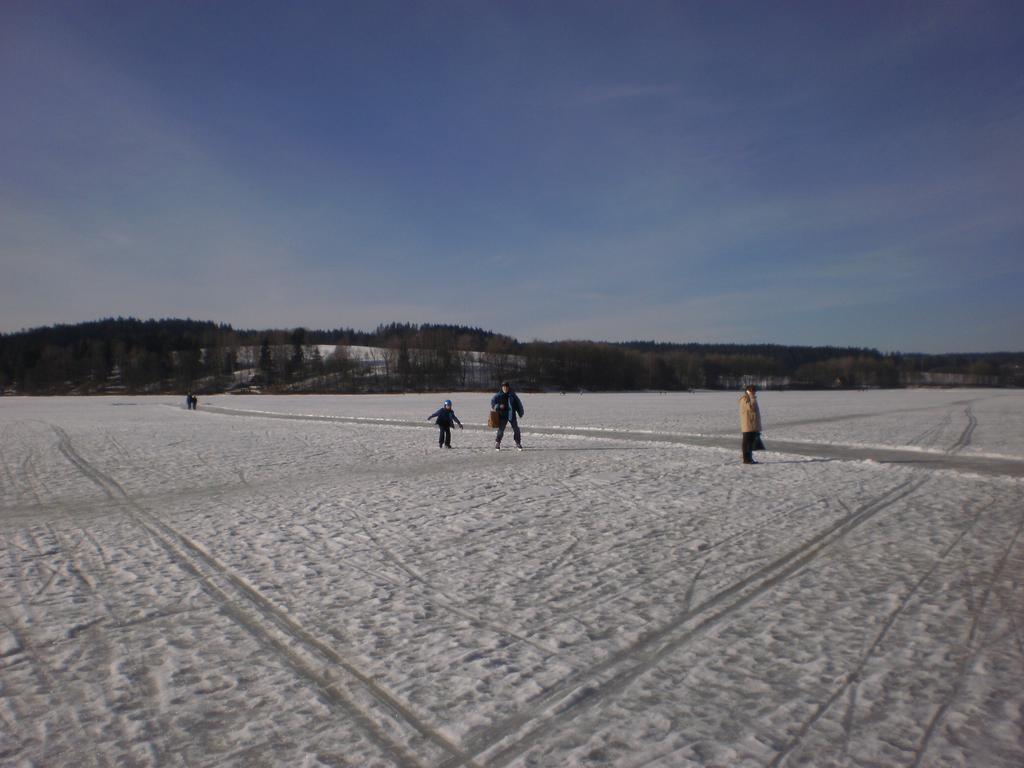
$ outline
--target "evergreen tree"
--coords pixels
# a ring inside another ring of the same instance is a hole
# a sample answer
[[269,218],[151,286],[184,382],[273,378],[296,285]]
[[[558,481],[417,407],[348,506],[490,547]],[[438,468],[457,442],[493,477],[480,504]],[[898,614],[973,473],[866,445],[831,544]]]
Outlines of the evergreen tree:
[[271,351],[269,337],[264,336],[260,344],[260,349],[258,365],[258,370],[261,382],[266,385],[271,385],[275,382],[273,356]]

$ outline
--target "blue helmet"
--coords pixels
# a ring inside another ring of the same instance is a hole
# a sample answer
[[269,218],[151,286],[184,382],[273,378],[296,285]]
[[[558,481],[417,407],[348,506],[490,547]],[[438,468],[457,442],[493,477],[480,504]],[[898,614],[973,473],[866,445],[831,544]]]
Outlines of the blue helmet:
[[448,407],[452,406],[452,401],[447,399],[443,401],[443,406]]

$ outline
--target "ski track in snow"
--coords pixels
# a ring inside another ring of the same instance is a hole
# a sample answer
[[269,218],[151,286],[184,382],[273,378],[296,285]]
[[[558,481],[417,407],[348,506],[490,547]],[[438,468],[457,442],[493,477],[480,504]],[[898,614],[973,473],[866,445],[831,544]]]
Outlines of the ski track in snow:
[[7,565],[0,591],[0,762],[57,765],[204,765],[561,766],[1020,765],[1024,740],[1023,463],[1024,394],[951,390],[943,393],[763,393],[767,443],[797,452],[766,455],[762,467],[739,467],[735,394],[526,396],[525,453],[492,450],[480,424],[490,395],[459,394],[455,407],[468,429],[454,433],[455,451],[439,451],[426,417],[436,397],[215,398],[190,414],[168,398],[0,399],[0,524]]
[[[555,729],[579,715],[581,707],[594,707],[605,697],[611,695],[629,685],[636,677],[649,671],[669,652],[677,649],[797,571],[817,556],[821,550],[839,540],[849,530],[861,524],[899,499],[917,490],[925,481],[920,479],[913,487],[902,484],[835,525],[800,545],[741,582],[731,585],[692,610],[687,609],[684,613],[606,662],[586,671],[585,681],[570,680],[553,695],[542,698],[525,719],[532,719],[534,714],[545,713],[545,717],[536,719],[537,729],[520,739],[514,748],[507,748],[486,761],[488,765],[505,765],[545,731]],[[477,754],[514,732],[506,726],[496,733],[486,735],[474,749]],[[551,708],[555,716],[546,715],[552,700],[564,699]],[[622,664],[626,669],[615,671]],[[693,622],[693,628],[683,628]]]
[[[154,517],[132,500],[118,483],[93,467],[75,451],[66,432],[55,427],[60,437],[60,451],[111,498],[125,503],[128,516],[155,539],[177,563],[197,578],[209,594],[219,600],[225,612],[260,639],[301,675],[314,684],[328,703],[336,704],[357,720],[379,745],[400,765],[416,765],[405,753],[406,745],[396,745],[345,696],[338,692],[338,688],[351,688],[351,681],[337,680],[322,674],[273,630],[279,630],[291,640],[303,645],[306,651],[321,655],[323,660],[341,669],[363,686],[389,713],[397,716],[396,723],[411,725],[420,734],[449,752],[460,754],[457,748],[450,744],[371,680],[360,673],[341,655],[312,636],[306,629],[279,610],[257,590],[184,534]],[[257,616],[247,615],[246,609],[255,609]],[[424,749],[424,745],[412,745],[411,749]]]

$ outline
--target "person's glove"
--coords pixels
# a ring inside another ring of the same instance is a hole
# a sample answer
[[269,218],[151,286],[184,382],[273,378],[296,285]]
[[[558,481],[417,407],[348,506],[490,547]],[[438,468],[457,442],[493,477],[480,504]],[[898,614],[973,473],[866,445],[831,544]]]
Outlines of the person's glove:
[[464,425],[460,424],[458,425],[460,430],[462,430]]

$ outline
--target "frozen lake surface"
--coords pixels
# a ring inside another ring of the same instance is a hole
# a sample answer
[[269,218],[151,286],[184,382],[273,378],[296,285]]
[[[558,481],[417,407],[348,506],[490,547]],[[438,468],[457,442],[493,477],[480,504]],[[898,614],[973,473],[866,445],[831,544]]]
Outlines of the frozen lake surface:
[[736,393],[524,395],[524,452],[496,450],[485,422],[489,394],[455,394],[455,410],[467,426],[443,452],[426,417],[439,407],[441,396],[205,397],[192,413],[176,398],[0,398],[0,763],[7,765],[334,766],[1020,766],[1024,752],[1024,393],[992,390],[761,394],[767,447],[759,467],[740,464]]

